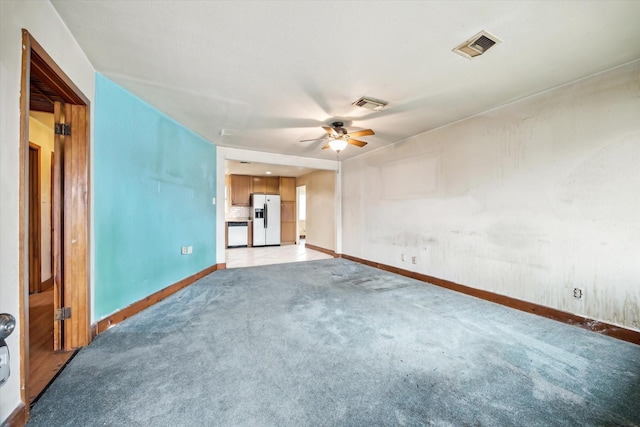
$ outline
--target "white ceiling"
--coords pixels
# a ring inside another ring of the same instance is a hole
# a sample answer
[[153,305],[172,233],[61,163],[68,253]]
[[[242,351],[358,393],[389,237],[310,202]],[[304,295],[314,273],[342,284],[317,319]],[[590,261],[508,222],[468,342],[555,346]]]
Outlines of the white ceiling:
[[226,160],[225,163],[225,174],[234,174],[258,176],[269,176],[298,177],[315,171],[316,169],[297,166],[278,165],[253,162],[245,162]]
[[[321,150],[322,141],[301,143],[302,139],[323,137],[321,126],[340,118],[349,130],[372,128],[377,135],[362,138],[370,143],[364,148],[349,146],[339,157],[348,158],[516,100],[640,58],[640,1],[180,1],[51,0],[96,70],[214,143],[222,146],[327,159],[336,158],[329,150]],[[483,29],[503,40],[484,55],[469,61],[450,50]],[[390,104],[380,113],[355,107],[350,104],[362,95],[383,99]]]

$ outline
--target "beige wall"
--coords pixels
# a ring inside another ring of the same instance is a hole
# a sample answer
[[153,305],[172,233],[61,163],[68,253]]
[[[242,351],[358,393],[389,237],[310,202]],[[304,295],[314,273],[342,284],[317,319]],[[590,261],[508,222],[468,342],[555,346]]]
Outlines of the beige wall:
[[[20,158],[26,161],[28,150],[20,153],[20,92],[22,45],[22,29],[26,28],[92,103],[94,98],[95,73],[90,63],[49,1],[1,0],[0,5],[0,98],[0,184],[0,199],[3,203],[0,219],[0,311],[19,317],[19,306],[20,288],[26,287],[25,278],[20,276],[19,242],[19,220]],[[13,334],[6,340],[11,354],[11,375],[7,383],[0,388],[0,424],[20,405],[20,361],[22,357],[20,343],[22,324],[18,323]]]
[[51,165],[52,154],[54,150],[53,115],[49,113],[44,113],[38,112],[30,114],[29,129],[29,140],[40,147],[40,170],[41,184],[40,188],[41,210],[41,279],[43,282],[51,277]]
[[306,243],[308,244],[335,251],[336,247],[335,241],[336,227],[335,223],[336,213],[335,193],[336,179],[336,171],[315,171],[315,172],[296,178],[296,186],[306,185],[306,197],[307,201],[306,218]]
[[[640,251],[640,84],[640,61],[635,62],[470,118],[343,162],[342,187],[343,253],[464,284],[640,331]],[[583,299],[573,298],[573,287],[584,289]]]

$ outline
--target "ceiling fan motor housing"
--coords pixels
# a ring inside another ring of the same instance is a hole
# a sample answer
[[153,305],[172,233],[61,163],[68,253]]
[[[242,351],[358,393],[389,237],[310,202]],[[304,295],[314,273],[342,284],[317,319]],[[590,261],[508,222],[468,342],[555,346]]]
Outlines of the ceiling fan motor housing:
[[348,133],[346,129],[342,126],[344,126],[344,123],[342,122],[333,122],[332,125],[334,129],[341,137],[347,134]]

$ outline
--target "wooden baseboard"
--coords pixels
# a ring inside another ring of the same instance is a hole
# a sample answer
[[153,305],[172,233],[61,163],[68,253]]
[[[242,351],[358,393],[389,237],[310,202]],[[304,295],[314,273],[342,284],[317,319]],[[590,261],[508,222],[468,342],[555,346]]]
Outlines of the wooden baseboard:
[[335,253],[335,251],[327,249],[317,246],[305,243],[305,247],[313,250],[327,254],[333,256],[334,258],[339,256]]
[[97,322],[90,325],[91,342],[98,334],[98,324]]
[[22,427],[26,424],[27,418],[27,406],[21,403],[9,416],[1,425],[3,427]]
[[140,300],[121,310],[97,322],[97,334],[102,333],[110,327],[120,322],[153,305],[207,275],[219,269],[219,266],[224,264],[216,264],[190,276]]
[[569,313],[548,307],[483,290],[477,289],[446,280],[419,273],[406,270],[400,268],[374,262],[341,253],[342,258],[401,275],[459,292],[502,305],[555,320],[625,341],[640,345],[640,332],[603,322]]
[[222,270],[226,269],[226,263],[220,263],[216,265],[216,270]]

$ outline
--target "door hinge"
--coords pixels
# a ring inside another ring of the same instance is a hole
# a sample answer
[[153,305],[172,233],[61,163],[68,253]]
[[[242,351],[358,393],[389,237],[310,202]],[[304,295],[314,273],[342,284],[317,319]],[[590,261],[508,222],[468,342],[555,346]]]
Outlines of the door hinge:
[[56,309],[54,319],[56,321],[62,321],[71,318],[71,307],[61,307],[63,308]]
[[55,125],[54,133],[57,135],[70,136],[71,134],[71,128],[69,124],[57,123]]

